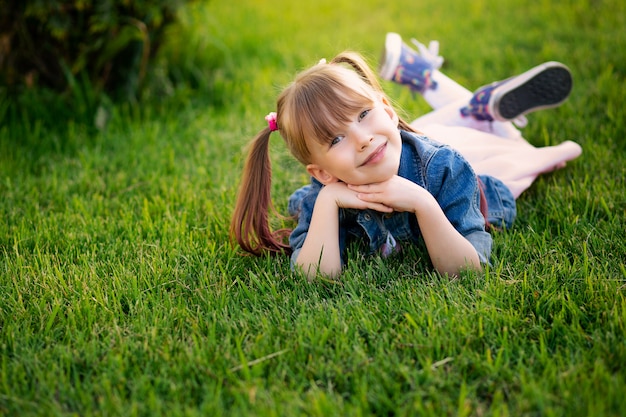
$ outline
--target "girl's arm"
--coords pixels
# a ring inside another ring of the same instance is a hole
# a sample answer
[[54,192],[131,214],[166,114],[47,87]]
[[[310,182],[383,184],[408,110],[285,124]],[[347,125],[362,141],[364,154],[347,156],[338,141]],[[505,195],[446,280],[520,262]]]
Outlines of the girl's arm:
[[331,276],[336,276],[341,272],[342,264],[339,237],[339,208],[372,209],[383,212],[391,212],[392,209],[376,202],[367,202],[357,198],[357,193],[349,189],[344,183],[336,182],[323,187],[319,193],[316,200],[306,237],[295,262],[310,279],[318,273]]
[[377,202],[392,208],[397,211],[407,211],[415,214],[433,266],[439,273],[454,276],[458,275],[465,268],[481,269],[479,257],[474,246],[457,231],[448,219],[435,198],[424,188],[402,177],[394,176],[389,180],[381,183],[358,186],[349,186],[352,190],[356,191],[359,198],[367,202]]
[[478,254],[472,244],[456,230],[447,218],[437,202],[431,194],[424,190],[423,196],[415,207],[415,214],[431,260],[435,268],[439,273],[457,276],[463,269],[470,268],[480,271],[481,266]]
[[341,271],[341,257],[339,243],[339,209],[335,201],[330,193],[326,192],[327,188],[323,188],[320,192],[317,198],[306,238],[296,260],[296,265],[300,267],[307,277],[312,278],[319,272],[326,275],[335,276]]

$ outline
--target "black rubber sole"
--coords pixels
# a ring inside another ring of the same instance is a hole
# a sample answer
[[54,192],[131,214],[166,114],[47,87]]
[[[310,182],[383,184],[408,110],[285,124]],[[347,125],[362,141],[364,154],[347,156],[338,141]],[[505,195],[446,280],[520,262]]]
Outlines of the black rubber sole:
[[496,101],[494,104],[496,115],[505,120],[511,120],[523,115],[537,110],[555,107],[567,99],[572,89],[573,83],[570,71],[565,66],[557,65],[540,70],[534,75],[531,73],[529,78],[517,86],[507,91],[502,93],[500,97],[496,97]]

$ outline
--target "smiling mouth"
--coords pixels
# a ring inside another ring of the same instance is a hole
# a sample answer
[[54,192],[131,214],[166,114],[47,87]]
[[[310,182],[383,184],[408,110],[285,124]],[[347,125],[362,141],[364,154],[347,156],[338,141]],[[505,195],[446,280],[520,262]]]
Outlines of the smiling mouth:
[[373,162],[373,163],[377,162],[381,159],[384,154],[385,149],[386,149],[387,144],[386,142],[381,145],[373,152],[367,158],[360,166],[364,166],[369,164]]

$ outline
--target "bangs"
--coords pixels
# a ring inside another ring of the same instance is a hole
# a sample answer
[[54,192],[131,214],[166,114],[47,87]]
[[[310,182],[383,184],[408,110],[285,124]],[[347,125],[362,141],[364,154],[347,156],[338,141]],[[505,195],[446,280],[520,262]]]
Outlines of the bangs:
[[305,139],[317,141],[321,143],[330,143],[345,127],[350,121],[353,115],[374,104],[374,98],[364,88],[360,91],[342,83],[335,84],[324,79],[320,89],[316,89],[312,94],[305,94],[301,96],[301,103],[298,103],[299,111],[299,124]]

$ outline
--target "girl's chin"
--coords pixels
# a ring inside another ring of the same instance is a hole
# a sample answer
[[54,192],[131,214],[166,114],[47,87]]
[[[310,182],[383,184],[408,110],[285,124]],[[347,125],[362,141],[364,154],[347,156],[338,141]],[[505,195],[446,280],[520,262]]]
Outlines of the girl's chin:
[[366,179],[362,179],[358,181],[352,182],[347,182],[348,184],[353,185],[365,185],[379,183],[385,182],[393,177],[393,175],[381,175],[379,176],[373,176],[370,178]]

